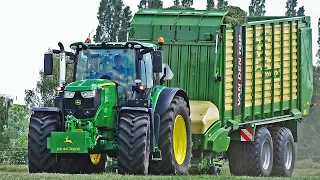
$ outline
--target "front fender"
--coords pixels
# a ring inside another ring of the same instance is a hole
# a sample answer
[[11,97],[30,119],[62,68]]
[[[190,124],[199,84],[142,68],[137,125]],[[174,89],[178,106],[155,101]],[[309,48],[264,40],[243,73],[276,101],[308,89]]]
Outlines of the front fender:
[[49,112],[56,113],[58,114],[60,118],[57,122],[59,124],[58,127],[59,130],[63,130],[64,124],[64,114],[62,110],[60,108],[56,107],[35,107],[33,108],[32,109],[32,114],[36,113],[37,112]]
[[38,112],[53,112],[58,113],[62,121],[64,118],[63,112],[60,108],[56,107],[34,107],[33,109],[32,107],[32,111],[33,113]]
[[138,111],[147,112],[148,114],[149,110],[150,109],[143,107],[121,107],[119,111],[119,113],[123,111]]
[[31,111],[36,112],[54,112],[61,113],[62,112],[59,108],[55,107],[35,107],[31,109],[33,110]]

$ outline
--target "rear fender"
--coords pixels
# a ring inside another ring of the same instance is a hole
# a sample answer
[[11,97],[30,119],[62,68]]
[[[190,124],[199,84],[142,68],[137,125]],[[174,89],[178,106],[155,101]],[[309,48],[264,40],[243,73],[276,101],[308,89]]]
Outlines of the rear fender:
[[[155,109],[155,114],[157,114],[161,117],[167,110],[175,95],[183,97],[187,103],[187,107],[190,108],[189,101],[189,99],[185,91],[179,88],[164,88],[160,93],[159,97],[158,97]],[[189,114],[190,116],[190,111]]]
[[[161,116],[166,112],[170,105],[175,95],[177,95],[183,97],[187,103],[187,107],[190,108],[189,99],[185,91],[179,88],[164,88],[160,93],[158,98],[156,104],[154,115],[154,125],[156,141],[158,141],[159,137],[159,133]],[[190,110],[189,112],[189,117],[190,115]]]

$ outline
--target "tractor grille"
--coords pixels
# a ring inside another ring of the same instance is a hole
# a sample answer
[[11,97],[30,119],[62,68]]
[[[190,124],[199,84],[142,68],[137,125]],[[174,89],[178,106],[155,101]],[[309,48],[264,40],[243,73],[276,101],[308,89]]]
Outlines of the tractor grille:
[[[101,99],[100,93],[97,93],[95,97],[96,98],[84,98],[82,97],[80,92],[76,91],[75,94],[74,98],[71,99],[65,98],[65,113],[73,116],[80,119],[87,118],[93,118],[95,115],[97,110],[100,105],[101,101],[100,99]],[[77,104],[76,101],[80,102],[82,103]]]

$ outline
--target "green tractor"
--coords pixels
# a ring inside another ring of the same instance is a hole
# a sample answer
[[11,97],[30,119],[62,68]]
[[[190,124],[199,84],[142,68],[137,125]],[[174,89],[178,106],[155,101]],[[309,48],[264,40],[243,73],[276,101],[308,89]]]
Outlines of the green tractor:
[[[60,71],[59,78],[60,83],[55,100],[55,107],[37,107],[32,109],[33,112],[30,119],[28,139],[29,173],[100,173],[105,171],[106,157],[116,158],[118,173],[123,174],[141,174],[156,173],[160,169],[163,174],[188,174],[191,158],[192,138],[188,96],[184,90],[179,88],[170,88],[163,86],[164,82],[172,78],[173,74],[168,65],[163,64],[162,51],[163,38],[159,37],[158,45],[133,41],[112,43],[108,42],[97,43],[77,42],[70,45],[71,52],[66,52],[62,43],[58,43],[60,50],[53,50],[44,55],[44,75],[52,75],[53,67],[53,55],[58,54],[60,58]],[[73,66],[73,82],[66,84],[66,59],[67,55],[72,62]]]

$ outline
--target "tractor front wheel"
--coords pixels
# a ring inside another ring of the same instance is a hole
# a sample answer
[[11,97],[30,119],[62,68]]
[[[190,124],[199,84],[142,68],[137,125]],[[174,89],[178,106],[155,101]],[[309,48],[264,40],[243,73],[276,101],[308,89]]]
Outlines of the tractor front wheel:
[[60,120],[59,114],[52,112],[36,112],[30,116],[30,121],[29,125],[28,142],[28,157],[29,173],[58,173],[60,170],[60,165],[59,160],[57,160],[56,154],[52,154],[47,147],[47,138],[51,136],[51,132],[58,131],[59,124]]
[[150,171],[154,174],[168,174],[185,175],[189,174],[190,163],[192,154],[191,147],[192,149],[191,128],[191,122],[189,114],[189,109],[186,102],[183,97],[175,96],[166,112],[162,115],[160,123],[159,140],[158,144],[161,151],[162,157],[162,161],[155,161],[150,163]]
[[118,158],[117,156],[118,164],[118,170],[119,174],[132,174],[147,175],[148,173],[149,160],[150,148],[150,120],[148,113],[140,112],[129,111],[125,111],[120,114],[118,125]]

